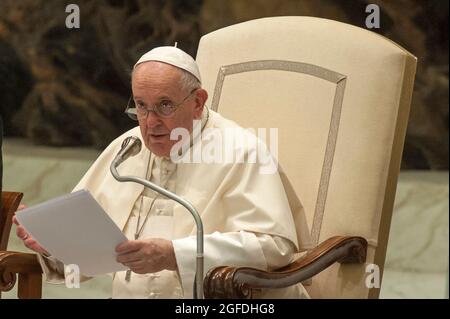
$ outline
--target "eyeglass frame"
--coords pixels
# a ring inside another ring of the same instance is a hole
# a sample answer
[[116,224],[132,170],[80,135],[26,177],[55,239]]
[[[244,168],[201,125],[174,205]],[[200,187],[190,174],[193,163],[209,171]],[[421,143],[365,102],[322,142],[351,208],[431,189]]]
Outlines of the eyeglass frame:
[[[145,108],[146,112],[145,116],[142,116],[143,120],[147,118],[150,112],[154,112],[158,117],[166,119],[172,118],[181,105],[185,103],[192,95],[192,94],[200,88],[194,88],[180,103],[172,105],[174,109],[168,116],[162,115],[157,111],[157,106],[155,105],[151,106],[151,108]],[[130,107],[130,102],[134,100],[132,95],[131,97],[130,95],[126,108],[124,112],[125,113],[133,120],[138,121],[140,117],[140,115],[138,115],[137,107]]]

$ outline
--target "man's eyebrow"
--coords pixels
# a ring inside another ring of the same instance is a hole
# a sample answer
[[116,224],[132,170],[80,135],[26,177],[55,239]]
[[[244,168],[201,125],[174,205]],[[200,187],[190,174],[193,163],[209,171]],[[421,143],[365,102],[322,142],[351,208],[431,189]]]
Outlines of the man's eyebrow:
[[[166,95],[162,95],[164,96],[158,97],[158,99],[159,101],[164,100],[172,100],[172,98]],[[136,100],[144,100],[141,97],[137,96],[133,96],[133,99]]]

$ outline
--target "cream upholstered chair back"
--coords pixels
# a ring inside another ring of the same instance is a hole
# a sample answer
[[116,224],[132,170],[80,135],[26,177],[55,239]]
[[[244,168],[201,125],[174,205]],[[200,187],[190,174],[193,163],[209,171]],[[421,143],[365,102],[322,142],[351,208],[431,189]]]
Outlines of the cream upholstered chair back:
[[209,106],[226,117],[235,121],[245,128],[278,128],[278,155],[279,163],[293,189],[301,200],[305,210],[313,241],[315,245],[335,235],[352,235],[365,237],[369,243],[366,265],[350,265],[336,264],[314,277],[308,289],[312,297],[327,298],[357,298],[378,297],[379,289],[367,287],[366,282],[376,284],[376,267],[366,267],[371,263],[378,266],[381,278],[385,257],[396,186],[407,123],[416,65],[416,58],[395,43],[373,32],[336,21],[311,17],[275,17],[249,21],[215,31],[201,37],[197,57],[204,87],[209,93]]

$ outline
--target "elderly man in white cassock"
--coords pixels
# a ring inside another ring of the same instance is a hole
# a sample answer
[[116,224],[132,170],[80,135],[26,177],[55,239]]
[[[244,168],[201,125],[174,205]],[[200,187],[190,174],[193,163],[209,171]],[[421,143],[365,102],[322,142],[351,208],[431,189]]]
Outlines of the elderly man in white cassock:
[[[140,176],[188,200],[199,212],[203,221],[205,233],[204,241],[205,273],[213,267],[222,265],[255,267],[261,269],[274,269],[288,264],[296,253],[310,247],[309,235],[302,207],[298,199],[288,199],[278,171],[263,173],[261,161],[242,161],[256,153],[262,142],[232,121],[226,119],[206,106],[208,94],[201,86],[201,79],[197,65],[193,58],[176,47],[158,47],[144,54],[135,65],[132,74],[132,96],[130,103],[136,106],[127,108],[129,113],[133,113],[140,124],[116,139],[106,148],[74,189],[88,189],[129,240],[117,246],[117,260],[131,270],[113,273],[112,298],[192,298],[196,259],[196,228],[192,217],[186,209],[177,203],[136,183],[121,183],[115,180],[109,170],[110,164],[120,149],[122,141],[129,136],[138,136],[145,145],[137,155],[126,160],[119,168],[120,175]],[[239,154],[231,161],[207,162],[178,159],[173,161],[174,147],[180,145],[191,154],[217,139],[217,131],[228,139],[226,153],[235,152]],[[18,226],[17,233],[24,241],[26,246],[40,253],[39,257],[47,282],[64,283],[64,264],[52,257]],[[262,292],[260,297],[281,298],[308,297],[302,285]],[[176,128],[185,128],[190,135],[187,143],[172,133]],[[241,139],[253,139],[256,143],[239,143]]]

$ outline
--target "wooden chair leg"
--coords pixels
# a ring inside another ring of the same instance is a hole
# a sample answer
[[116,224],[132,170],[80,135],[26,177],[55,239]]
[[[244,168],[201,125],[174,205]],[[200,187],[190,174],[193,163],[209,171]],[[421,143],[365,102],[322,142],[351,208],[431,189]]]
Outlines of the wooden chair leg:
[[18,287],[18,299],[40,299],[42,296],[42,274],[32,273],[27,274],[19,274]]

